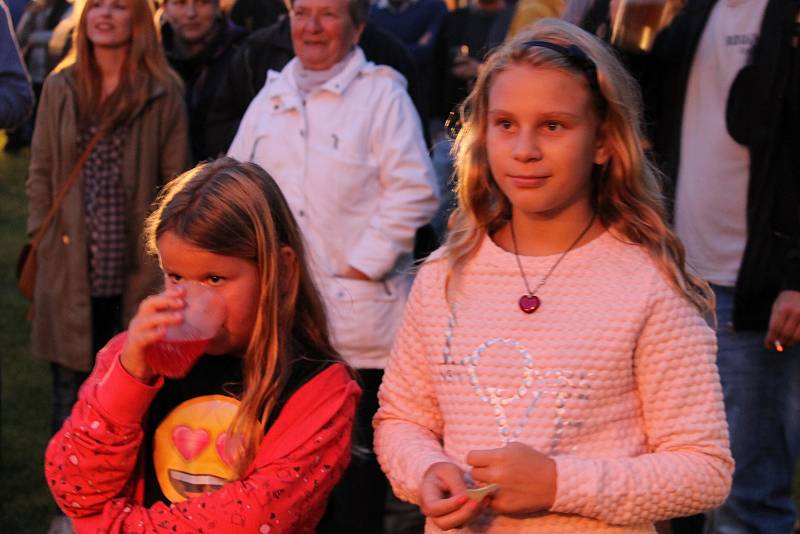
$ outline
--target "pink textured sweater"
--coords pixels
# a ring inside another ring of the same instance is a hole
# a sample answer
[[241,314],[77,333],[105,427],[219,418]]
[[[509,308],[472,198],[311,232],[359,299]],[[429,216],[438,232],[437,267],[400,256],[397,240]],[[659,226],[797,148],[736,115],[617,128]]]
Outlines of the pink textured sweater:
[[[487,511],[462,532],[523,533],[652,532],[656,520],[691,514],[718,506],[728,494],[733,467],[716,364],[716,336],[689,302],[672,288],[643,249],[620,241],[607,232],[591,242],[570,252],[538,292],[542,306],[530,316],[521,312],[516,302],[525,290],[513,255],[485,238],[477,256],[466,266],[450,312],[443,293],[446,261],[431,259],[418,274],[380,391],[381,408],[375,418],[377,455],[398,496],[419,503],[419,484],[428,467],[438,461],[451,461],[466,469],[465,457],[470,450],[496,448],[517,440],[555,458],[557,469],[557,496],[551,512],[523,517],[499,516]],[[558,257],[521,257],[528,278],[534,286]],[[429,520],[425,532],[440,532]]]

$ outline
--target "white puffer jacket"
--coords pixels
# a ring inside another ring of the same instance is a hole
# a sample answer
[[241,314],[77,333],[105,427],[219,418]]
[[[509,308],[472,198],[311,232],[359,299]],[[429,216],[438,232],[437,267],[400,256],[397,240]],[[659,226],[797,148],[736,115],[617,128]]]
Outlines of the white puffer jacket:
[[[425,145],[418,116],[406,91],[404,78],[391,68],[368,63],[359,47],[348,57],[342,71],[310,93],[304,102],[294,80],[296,57],[279,73],[270,70],[264,87],[249,106],[227,155],[259,164],[277,181],[304,233],[319,287],[326,299],[336,347],[351,365],[360,368],[384,368],[411,282],[407,273],[416,229],[429,221],[438,204],[433,167]],[[351,280],[341,277],[349,265],[365,273],[372,281]]]

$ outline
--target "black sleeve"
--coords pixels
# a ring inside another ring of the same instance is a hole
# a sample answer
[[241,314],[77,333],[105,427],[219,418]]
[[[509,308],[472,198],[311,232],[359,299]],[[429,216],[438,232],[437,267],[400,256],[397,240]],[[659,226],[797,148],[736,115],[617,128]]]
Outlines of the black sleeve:
[[410,54],[398,40],[368,22],[361,37],[359,44],[365,55],[366,59],[374,63],[390,66],[404,76],[408,85],[408,92],[420,117],[424,136],[427,146],[430,146],[430,136],[427,117],[428,117],[427,108],[423,101],[417,68]]
[[277,22],[248,36],[234,55],[220,84],[208,114],[206,137],[206,149],[208,153],[215,156],[226,153],[235,136],[241,121],[250,103],[265,84],[268,70],[280,71],[293,57],[288,17],[281,17]]
[[434,46],[431,73],[431,93],[428,98],[432,116],[436,117],[444,121],[453,109],[450,99],[451,92],[449,81],[451,77],[450,71],[451,63],[450,53],[451,43],[459,41],[456,29],[463,20],[460,10],[446,13]]
[[206,124],[205,141],[207,154],[215,157],[226,153],[238,129],[240,121],[256,93],[253,89],[250,81],[252,77],[249,61],[250,49],[246,42],[232,57],[229,65],[220,83],[212,104],[208,112]]

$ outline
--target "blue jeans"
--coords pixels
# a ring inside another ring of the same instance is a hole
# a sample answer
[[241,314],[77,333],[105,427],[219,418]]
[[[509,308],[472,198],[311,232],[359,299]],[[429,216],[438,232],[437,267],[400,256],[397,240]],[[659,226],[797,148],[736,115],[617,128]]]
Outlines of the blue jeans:
[[449,139],[444,139],[435,143],[432,149],[431,156],[440,195],[440,202],[437,210],[432,219],[431,223],[439,239],[443,241],[446,236],[446,231],[448,219],[456,204],[456,199],[453,190],[454,182],[452,181],[453,165],[453,161],[450,152],[453,142]]
[[765,332],[734,332],[732,325],[733,289],[713,286],[717,298],[718,334],[719,349],[717,361],[722,383],[727,419],[729,426],[732,454],[736,463],[731,494],[721,507],[708,514],[705,532],[717,534],[750,533],[792,534],[795,520],[795,508],[792,498],[792,482],[800,444],[800,346],[787,349],[782,353],[764,348]]
[[[76,401],[79,389],[90,373],[78,371],[51,361],[53,392],[53,409],[51,423],[51,433],[55,434],[62,426],[64,422],[69,416]],[[122,296],[113,297],[92,297],[92,350],[93,360],[98,351],[103,348],[110,339],[122,330]]]

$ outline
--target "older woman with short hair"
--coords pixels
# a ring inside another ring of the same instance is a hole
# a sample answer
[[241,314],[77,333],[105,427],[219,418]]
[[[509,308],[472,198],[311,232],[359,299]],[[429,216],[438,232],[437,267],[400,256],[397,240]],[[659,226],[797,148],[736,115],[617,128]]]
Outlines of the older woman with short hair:
[[[337,350],[360,373],[364,388],[358,415],[356,439],[372,448],[371,419],[377,407],[377,391],[411,283],[407,273],[416,229],[429,221],[438,204],[432,165],[425,145],[419,118],[405,88],[405,79],[393,69],[367,62],[357,43],[370,7],[365,0],[295,0],[291,12],[291,36],[296,56],[280,73],[271,71],[263,88],[249,106],[228,155],[260,164],[274,177],[283,191],[308,241],[316,280],[326,300]],[[332,506],[339,531],[381,533],[383,505],[387,484],[372,454],[365,460],[356,458],[344,480],[347,489],[334,492]]]

